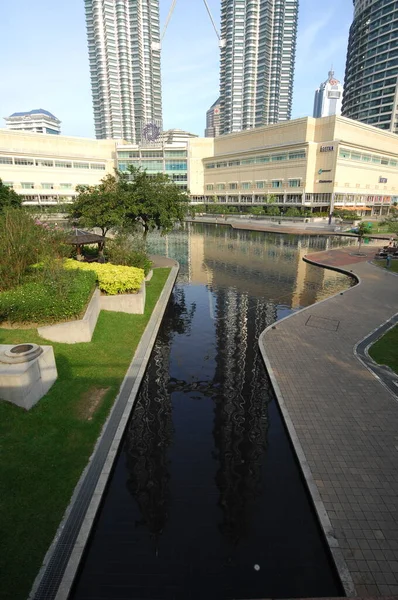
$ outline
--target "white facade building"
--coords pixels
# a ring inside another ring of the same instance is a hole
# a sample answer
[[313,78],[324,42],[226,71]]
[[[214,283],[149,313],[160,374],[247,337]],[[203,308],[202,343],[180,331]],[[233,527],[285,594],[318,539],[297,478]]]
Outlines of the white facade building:
[[221,35],[220,102],[221,120],[220,133],[225,134],[290,119],[291,113],[294,68],[298,14],[298,0],[221,0]]
[[336,115],[339,116],[341,115],[343,92],[343,85],[334,76],[334,72],[332,69],[328,74],[328,79],[319,86],[315,93],[314,104],[313,117],[317,118]]
[[85,0],[86,19],[94,115],[96,138],[101,139],[112,138],[123,139],[136,143],[140,142],[147,132],[153,133],[161,130],[162,116],[160,58],[159,0]]
[[7,129],[18,131],[24,131],[54,135],[58,135],[62,132],[60,128],[61,121],[49,112],[43,109],[35,109],[28,112],[15,112],[10,116],[5,118],[6,126]]

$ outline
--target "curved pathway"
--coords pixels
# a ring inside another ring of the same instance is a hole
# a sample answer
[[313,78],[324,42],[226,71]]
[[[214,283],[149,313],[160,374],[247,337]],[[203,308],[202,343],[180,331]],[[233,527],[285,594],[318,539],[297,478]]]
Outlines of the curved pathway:
[[396,313],[398,309],[398,277],[369,263],[375,249],[366,248],[364,257],[355,256],[351,247],[308,255],[308,261],[353,272],[360,280],[360,284],[342,293],[296,313],[268,328],[260,337],[259,345],[268,369],[289,431],[338,569],[348,596],[398,595],[398,399],[355,355],[356,345]]

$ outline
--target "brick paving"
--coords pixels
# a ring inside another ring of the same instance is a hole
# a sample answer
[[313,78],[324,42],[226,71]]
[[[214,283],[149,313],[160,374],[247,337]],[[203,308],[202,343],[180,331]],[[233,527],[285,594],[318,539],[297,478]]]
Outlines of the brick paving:
[[375,249],[365,248],[366,257],[354,256],[351,247],[310,255],[309,259],[350,270],[360,277],[361,284],[343,293],[295,314],[265,331],[260,338],[260,345],[302,466],[319,516],[336,561],[343,559],[338,567],[341,574],[346,566],[356,589],[349,590],[350,595],[366,596],[398,596],[398,401],[354,355],[354,346],[398,311],[398,277],[367,262]]

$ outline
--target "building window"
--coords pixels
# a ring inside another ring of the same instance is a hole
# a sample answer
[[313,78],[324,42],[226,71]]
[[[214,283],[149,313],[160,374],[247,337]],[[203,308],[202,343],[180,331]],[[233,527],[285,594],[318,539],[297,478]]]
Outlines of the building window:
[[49,167],[54,167],[54,161],[52,160],[36,160],[36,166]]
[[105,170],[105,164],[95,163],[91,163],[90,166],[91,169],[94,170]]
[[54,189],[54,184],[52,183],[42,183],[41,185],[43,189]]
[[272,188],[281,188],[282,186],[282,181],[280,180],[273,180],[272,183]]
[[62,168],[72,168],[72,164],[71,162],[63,161],[55,161],[55,167]]
[[83,169],[89,169],[90,167],[89,163],[75,162],[73,164],[74,168]]
[[4,181],[3,184],[6,187],[13,188],[14,183],[9,181]]
[[166,171],[171,170],[183,170],[183,171],[187,170],[187,161],[176,161],[166,160],[165,163]]
[[165,157],[168,158],[183,158],[187,156],[187,151],[185,150],[165,150],[164,153]]
[[34,160],[32,159],[19,158],[15,158],[14,160],[14,164],[16,165],[27,166],[33,166],[34,164]]
[[21,183],[22,189],[34,189],[34,183],[32,182],[23,182]]
[[229,186],[229,190],[237,190],[237,183],[230,183]]
[[249,182],[242,182],[241,187],[243,188],[241,189],[247,190],[251,189],[251,183]]
[[349,151],[342,148],[339,151],[339,157],[344,158],[350,158],[351,153]]
[[13,162],[12,157],[10,157],[0,156],[0,164],[13,164]]
[[72,184],[70,183],[60,183],[60,189],[72,189]]
[[206,190],[208,191],[212,191],[214,188],[213,184],[207,184],[206,186]]
[[223,183],[221,183],[216,185],[216,189],[219,191],[221,191],[225,190],[225,184]]
[[300,187],[300,179],[290,179],[288,183],[288,186],[292,188]]
[[259,189],[264,189],[265,185],[265,182],[263,181],[257,181],[256,184],[256,188]]

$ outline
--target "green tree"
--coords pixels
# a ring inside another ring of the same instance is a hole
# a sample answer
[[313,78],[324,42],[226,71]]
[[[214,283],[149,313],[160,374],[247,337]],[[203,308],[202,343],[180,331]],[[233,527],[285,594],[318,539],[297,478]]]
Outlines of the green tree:
[[73,204],[68,207],[68,217],[73,224],[85,228],[100,228],[104,237],[110,229],[119,227],[123,225],[126,210],[127,194],[119,173],[114,175],[109,174],[104,177],[99,185],[95,186],[77,186],[78,195]]
[[157,229],[164,233],[170,231],[177,222],[182,223],[189,209],[189,196],[165,174],[161,173],[150,175],[144,170],[130,166],[127,174],[119,174],[119,183],[121,194],[126,200],[125,223],[133,224],[137,222],[142,224],[145,238],[149,231]]
[[10,207],[11,208],[20,208],[22,204],[22,200],[20,196],[11,188],[3,184],[2,180],[0,178],[0,214],[6,208]]
[[277,206],[270,206],[266,208],[266,214],[270,216],[280,216],[280,208]]
[[393,208],[392,213],[392,214],[387,217],[381,224],[387,226],[389,232],[393,233],[398,234],[398,210],[394,209]]
[[371,229],[371,225],[363,221],[358,224],[357,228],[357,232],[359,244],[359,252],[360,252],[363,240],[363,238],[365,235],[370,233]]
[[290,217],[301,217],[302,215],[299,209],[295,207],[289,207],[286,211],[285,216]]
[[264,207],[262,206],[255,206],[249,208],[249,213],[255,215],[259,216],[264,215]]

